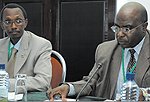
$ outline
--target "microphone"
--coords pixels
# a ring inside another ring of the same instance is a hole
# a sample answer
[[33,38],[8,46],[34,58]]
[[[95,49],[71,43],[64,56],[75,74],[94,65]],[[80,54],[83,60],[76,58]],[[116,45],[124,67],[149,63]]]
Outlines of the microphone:
[[78,94],[76,98],[76,102],[77,101],[79,97],[82,92],[86,87],[87,85],[96,73],[100,68],[102,68],[103,63],[99,63],[97,66],[97,68],[89,79],[83,87]]

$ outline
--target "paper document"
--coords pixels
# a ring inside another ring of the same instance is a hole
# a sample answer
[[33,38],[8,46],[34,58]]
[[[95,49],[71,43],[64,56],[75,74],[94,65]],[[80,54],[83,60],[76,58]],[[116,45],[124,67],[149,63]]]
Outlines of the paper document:
[[[15,92],[8,92],[8,101],[14,100],[15,98]],[[23,94],[20,94],[16,95],[16,100],[21,100],[23,98]]]

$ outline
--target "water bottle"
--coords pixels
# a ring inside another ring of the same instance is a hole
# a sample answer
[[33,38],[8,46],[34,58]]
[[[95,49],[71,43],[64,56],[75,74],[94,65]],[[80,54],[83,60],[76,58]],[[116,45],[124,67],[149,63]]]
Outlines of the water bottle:
[[127,73],[126,76],[127,81],[125,82],[121,88],[121,101],[138,101],[139,97],[139,88],[137,84],[135,83],[134,78],[134,73]]
[[5,70],[5,64],[0,64],[0,101],[8,101],[8,93],[9,87],[9,83],[8,78],[9,80],[9,75]]

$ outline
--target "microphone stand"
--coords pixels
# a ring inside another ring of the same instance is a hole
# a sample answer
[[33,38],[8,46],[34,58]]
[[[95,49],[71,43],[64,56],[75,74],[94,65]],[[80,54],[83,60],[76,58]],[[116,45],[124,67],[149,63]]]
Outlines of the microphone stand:
[[102,67],[103,64],[101,63],[99,63],[97,67],[97,68],[89,79],[83,87],[78,94],[76,98],[76,102],[77,101],[81,93],[85,88],[90,81],[98,70]]

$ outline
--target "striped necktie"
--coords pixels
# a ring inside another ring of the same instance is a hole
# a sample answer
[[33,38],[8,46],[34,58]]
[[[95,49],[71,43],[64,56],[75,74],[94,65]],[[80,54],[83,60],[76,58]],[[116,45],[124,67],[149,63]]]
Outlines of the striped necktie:
[[[137,52],[133,49],[130,49],[129,51],[131,55],[130,60],[127,67],[127,73],[131,71],[131,70],[135,64],[136,62],[136,58],[135,60],[134,53]],[[137,72],[136,71],[136,66],[135,69],[134,68],[133,73]]]

